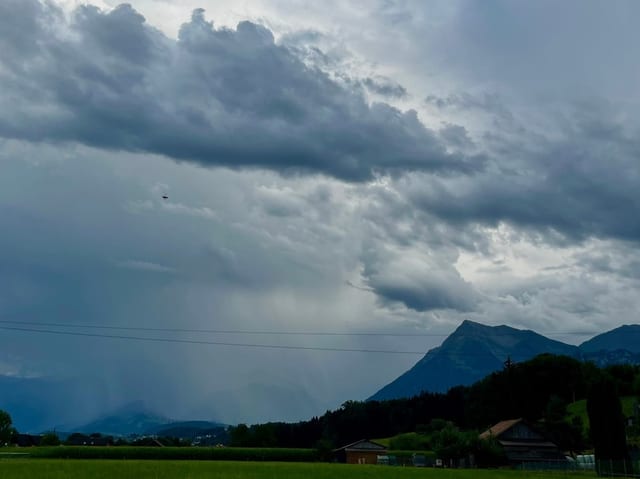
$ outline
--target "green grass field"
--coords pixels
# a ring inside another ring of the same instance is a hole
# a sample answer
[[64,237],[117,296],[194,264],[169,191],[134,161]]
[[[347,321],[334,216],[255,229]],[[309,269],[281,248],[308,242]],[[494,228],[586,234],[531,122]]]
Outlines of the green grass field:
[[561,472],[528,472],[509,470],[448,470],[420,468],[312,463],[293,463],[210,461],[98,460],[30,459],[0,459],[0,479],[22,479],[27,478],[50,479],[199,479],[207,478],[226,479],[394,479],[398,478],[465,479],[498,479],[521,478],[540,479],[569,477],[576,478],[588,478],[595,477],[595,473]]
[[226,447],[222,448],[204,447],[149,447],[129,446],[107,447],[75,446],[45,446],[43,447],[21,448],[0,448],[0,457],[7,454],[28,454],[29,458],[48,459],[99,459],[122,460],[204,460],[249,461],[313,462],[318,460],[317,453],[311,449],[275,448],[248,448]]

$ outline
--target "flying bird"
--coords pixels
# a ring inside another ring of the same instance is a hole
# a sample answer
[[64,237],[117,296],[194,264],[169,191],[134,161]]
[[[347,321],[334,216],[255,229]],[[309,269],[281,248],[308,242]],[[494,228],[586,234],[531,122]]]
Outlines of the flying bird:
[[162,198],[166,200],[167,198],[168,200],[168,196],[166,195],[162,195]]

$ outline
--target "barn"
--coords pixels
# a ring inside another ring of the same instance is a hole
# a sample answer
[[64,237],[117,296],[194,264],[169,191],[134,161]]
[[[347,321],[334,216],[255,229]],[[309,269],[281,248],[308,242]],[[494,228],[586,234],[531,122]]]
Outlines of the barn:
[[387,449],[385,446],[369,440],[363,439],[334,450],[334,454],[338,462],[345,462],[349,464],[377,464],[377,455],[387,455]]
[[502,447],[509,463],[515,465],[532,465],[544,463],[549,466],[554,465],[560,466],[566,463],[566,459],[562,452],[557,445],[547,439],[531,425],[521,418],[499,422],[479,435],[481,439],[495,438]]

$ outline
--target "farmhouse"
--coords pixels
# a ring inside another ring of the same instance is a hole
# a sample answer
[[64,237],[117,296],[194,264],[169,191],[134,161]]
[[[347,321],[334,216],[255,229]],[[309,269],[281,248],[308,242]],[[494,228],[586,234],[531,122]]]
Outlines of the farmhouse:
[[387,455],[387,447],[369,440],[363,439],[334,450],[335,457],[340,462],[345,462],[349,464],[376,464],[378,455]]
[[539,463],[554,463],[559,465],[567,461],[566,459],[556,444],[548,440],[539,432],[521,418],[509,420],[501,421],[480,435],[481,439],[495,438],[502,447],[509,463],[514,464]]

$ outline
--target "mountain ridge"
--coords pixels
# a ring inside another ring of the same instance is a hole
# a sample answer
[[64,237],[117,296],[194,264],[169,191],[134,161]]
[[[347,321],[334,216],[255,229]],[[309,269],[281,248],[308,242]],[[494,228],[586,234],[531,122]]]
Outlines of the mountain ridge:
[[[449,388],[459,385],[469,385],[504,366],[505,361],[524,361],[543,353],[566,355],[577,359],[592,361],[601,366],[618,363],[640,363],[640,345],[629,344],[629,331],[640,333],[640,325],[626,325],[596,336],[578,346],[571,345],[548,338],[531,330],[519,329],[504,325],[490,326],[468,320],[464,320],[451,335],[446,338],[441,345],[428,351],[414,366],[369,397],[368,400],[383,400],[414,396],[424,391],[435,392],[446,392]],[[636,346],[632,351],[616,345]]]
[[209,431],[219,428],[225,428],[225,424],[216,421],[196,420],[174,420],[155,413],[145,406],[144,401],[134,401],[108,414],[81,426],[69,428],[70,430],[87,434],[96,433],[115,436],[144,435],[177,435],[172,433],[180,429],[186,437],[192,435],[199,431]]
[[586,353],[595,353],[601,351],[606,351],[625,350],[635,354],[640,354],[640,325],[636,324],[630,324],[628,325],[623,325],[612,330],[597,335],[581,344],[580,349]]

